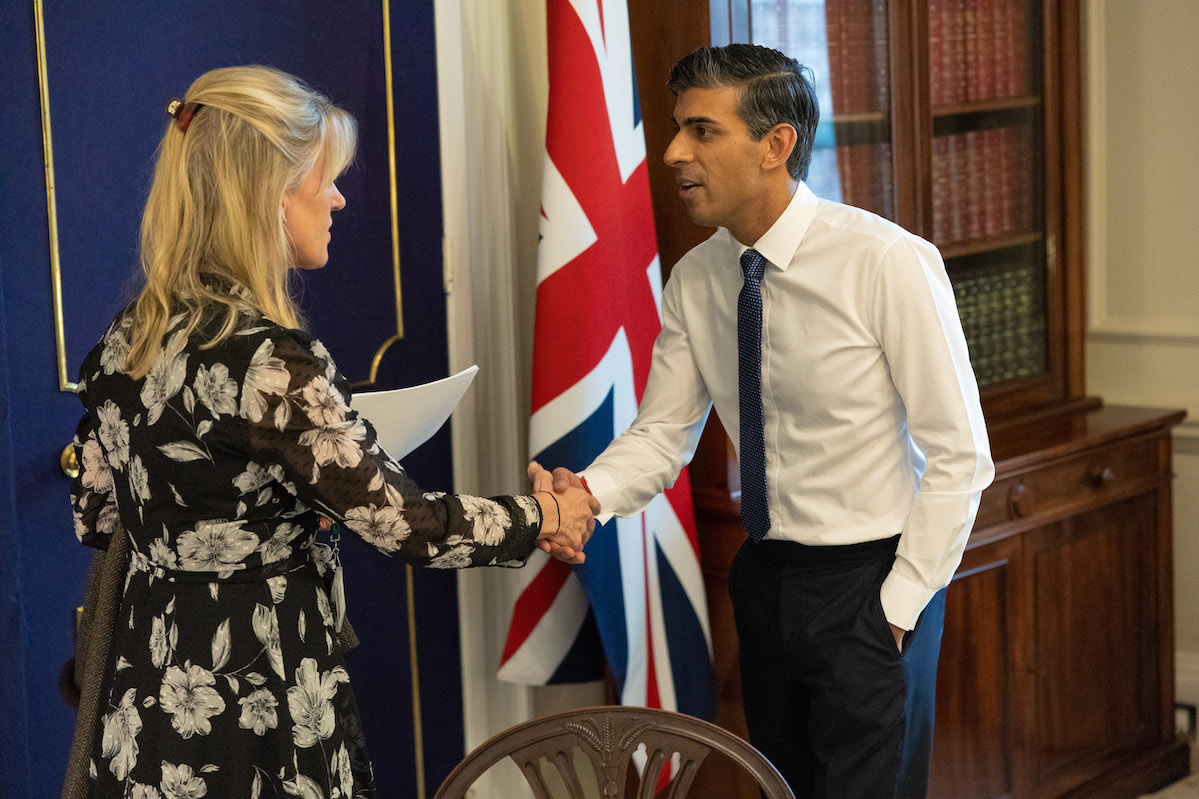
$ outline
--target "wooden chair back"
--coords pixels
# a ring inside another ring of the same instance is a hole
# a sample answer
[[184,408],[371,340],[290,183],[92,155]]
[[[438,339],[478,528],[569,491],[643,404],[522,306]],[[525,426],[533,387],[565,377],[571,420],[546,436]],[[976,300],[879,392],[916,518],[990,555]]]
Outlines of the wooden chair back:
[[[635,798],[640,799],[682,799],[688,795],[701,762],[712,751],[720,752],[754,776],[766,799],[794,799],[794,795],[775,767],[749,743],[718,726],[684,714],[647,708],[618,706],[601,706],[570,711],[522,723],[500,733],[470,752],[445,780],[434,799],[464,799],[468,788],[490,768],[507,757],[517,764],[537,799],[553,799],[544,768],[556,770],[571,799],[582,799],[597,792],[584,792],[584,780],[591,776],[576,769],[576,752],[582,752],[591,763],[600,797],[607,799]],[[644,744],[646,761],[633,794],[625,793],[633,756]],[[673,755],[679,755],[678,767],[662,794],[656,794],[661,772],[669,774]]]

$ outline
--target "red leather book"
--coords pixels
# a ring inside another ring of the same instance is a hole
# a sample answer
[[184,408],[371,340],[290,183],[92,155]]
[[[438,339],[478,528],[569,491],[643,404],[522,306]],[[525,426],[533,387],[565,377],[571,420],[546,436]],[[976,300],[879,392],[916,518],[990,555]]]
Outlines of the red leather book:
[[969,240],[977,239],[983,237],[983,216],[982,207],[983,181],[983,165],[982,140],[981,131],[969,131],[961,135],[965,156],[966,166],[964,174],[966,192],[965,197],[963,224],[963,236]]
[[878,169],[879,181],[881,188],[880,207],[879,214],[890,220],[895,220],[893,180],[893,171],[890,145],[886,143],[881,143],[876,146],[879,162]]
[[933,242],[939,246],[944,246],[952,241],[952,216],[953,212],[952,191],[952,148],[951,137],[943,135],[933,138],[932,153]]
[[1011,8],[1010,22],[1008,28],[1008,45],[1006,50],[1010,59],[1010,70],[1008,78],[1008,96],[1019,97],[1028,95],[1033,90],[1029,85],[1029,37],[1028,0],[1009,0]]
[[967,0],[953,0],[953,6],[948,25],[944,30],[951,30],[953,45],[952,51],[953,57],[946,69],[948,97],[947,101],[952,104],[965,102],[968,96],[967,89],[967,44],[966,40]]
[[987,237],[996,237],[1006,232],[1003,227],[1002,206],[1002,174],[1006,159],[1006,154],[1003,148],[1001,128],[990,128],[980,132],[982,156],[982,234]]
[[1006,51],[996,47],[997,5],[1001,0],[976,0],[977,6],[975,19],[976,27],[977,79],[977,100],[990,100],[998,97],[996,76],[997,66],[996,62]]
[[872,28],[872,0],[840,0],[842,11],[842,56],[846,72],[846,92],[848,96],[846,109],[847,113],[862,113],[874,109],[877,96],[873,52],[874,36]]
[[873,95],[875,99],[874,108],[880,110],[889,109],[889,82],[890,70],[889,66],[888,15],[888,0],[872,0],[871,16],[870,20],[872,35],[874,66],[873,76],[875,87]]
[[1033,193],[1035,189],[1032,178],[1033,162],[1031,131],[1025,128],[1012,128],[1010,139],[1012,146],[1008,149],[1012,179],[1013,217],[1013,229],[1018,232],[1032,231]]
[[999,148],[998,158],[999,166],[999,187],[1001,230],[1005,233],[1013,233],[1018,229],[1015,222],[1016,186],[1013,177],[1013,168],[1015,164],[1013,156],[1016,136],[1014,130],[1009,127],[998,128]]
[[929,0],[928,22],[929,30],[929,78],[930,100],[933,107],[945,104],[946,100],[944,69],[944,51],[947,47],[948,41],[943,29],[945,9],[953,0]]
[[963,32],[965,68],[965,100],[970,101],[976,101],[980,99],[980,65],[978,11],[979,0],[964,0]]
[[967,155],[965,134],[959,133],[949,137],[950,154],[951,202],[949,241],[959,242],[967,238],[966,218],[969,192]]
[[995,20],[992,46],[995,53],[996,85],[996,97],[1013,97],[1011,91],[1011,78],[1012,64],[1017,55],[1011,51],[1011,28],[1015,5],[1025,0],[995,0]]

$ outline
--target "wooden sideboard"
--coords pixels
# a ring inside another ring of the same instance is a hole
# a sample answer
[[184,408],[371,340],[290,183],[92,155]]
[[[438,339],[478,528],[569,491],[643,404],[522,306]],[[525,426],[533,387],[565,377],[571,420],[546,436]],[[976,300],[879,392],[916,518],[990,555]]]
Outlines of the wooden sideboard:
[[[1101,406],[1097,400],[1083,400],[1052,414],[1010,425],[994,425],[996,481],[984,492],[975,529],[947,597],[946,621],[939,670],[931,797],[951,799],[1074,797],[1135,797],[1182,777],[1188,770],[1188,749],[1173,731],[1174,669],[1170,429],[1185,416],[1181,411]],[[735,463],[729,463],[730,484],[697,490],[695,500],[714,642],[719,724],[744,734],[735,633],[727,589],[728,566],[744,537],[739,522]],[[713,765],[712,781],[721,797],[758,795],[751,785],[738,785],[734,774]],[[733,448],[716,446],[700,454],[710,475]]]

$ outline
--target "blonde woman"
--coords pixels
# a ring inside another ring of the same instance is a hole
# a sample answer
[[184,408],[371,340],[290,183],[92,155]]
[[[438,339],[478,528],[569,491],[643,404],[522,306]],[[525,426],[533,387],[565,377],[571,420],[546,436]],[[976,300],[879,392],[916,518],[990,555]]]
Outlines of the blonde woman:
[[71,490],[76,532],[82,543],[105,549],[113,536],[126,536],[131,559],[91,748],[91,797],[368,797],[376,794],[336,630],[341,610],[334,596],[337,553],[314,539],[330,518],[387,554],[429,567],[520,566],[538,545],[577,562],[599,507],[584,491],[484,498],[423,491],[377,444],[372,426],[350,410],[348,385],[319,341],[306,334],[286,285],[288,269],[318,269],[327,262],[332,214],[347,204],[333,180],[350,163],[356,142],[354,119],[294,78],[263,66],[217,69],[198,78],[181,101],[173,102],[142,224],[140,255],[147,282],[135,301],[118,316],[81,368],[78,394],[86,409],[74,442],[82,469]]

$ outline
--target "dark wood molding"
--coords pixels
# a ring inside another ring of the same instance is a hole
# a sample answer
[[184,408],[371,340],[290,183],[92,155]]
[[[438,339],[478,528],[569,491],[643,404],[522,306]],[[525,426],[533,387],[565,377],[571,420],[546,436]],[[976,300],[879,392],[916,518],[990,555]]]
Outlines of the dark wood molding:
[[708,5],[698,2],[664,3],[659,0],[629,0],[630,29],[635,69],[647,150],[647,167],[650,181],[659,251],[664,279],[681,256],[712,234],[712,229],[696,226],[687,217],[682,202],[678,196],[673,172],[663,161],[663,155],[675,133],[672,120],[675,98],[666,86],[670,70],[679,59],[696,48],[710,43]]

